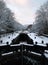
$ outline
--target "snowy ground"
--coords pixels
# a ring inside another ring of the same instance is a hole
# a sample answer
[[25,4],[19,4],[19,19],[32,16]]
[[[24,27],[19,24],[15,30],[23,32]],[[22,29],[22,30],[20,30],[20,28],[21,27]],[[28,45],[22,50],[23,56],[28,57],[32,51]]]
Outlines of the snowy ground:
[[35,33],[32,33],[28,34],[30,37],[31,38],[35,41],[33,42],[37,42],[41,44],[43,40],[45,45],[47,42],[48,44],[48,38],[43,36],[37,36],[37,34]]
[[[6,42],[10,42],[8,43],[10,44],[12,40],[18,36],[19,34],[14,32],[13,34],[9,33],[11,34],[4,34],[0,36],[0,44],[6,44]],[[48,38],[43,36],[36,36],[36,34],[34,33],[30,33],[27,35],[29,35],[32,40],[33,38],[34,43],[37,42],[40,44],[42,44],[42,41],[44,41],[44,44],[48,43]]]
[[9,42],[9,45],[12,41],[12,40],[18,36],[18,33],[11,33],[9,34],[4,34],[0,36],[0,45],[3,44],[7,44],[5,43]]

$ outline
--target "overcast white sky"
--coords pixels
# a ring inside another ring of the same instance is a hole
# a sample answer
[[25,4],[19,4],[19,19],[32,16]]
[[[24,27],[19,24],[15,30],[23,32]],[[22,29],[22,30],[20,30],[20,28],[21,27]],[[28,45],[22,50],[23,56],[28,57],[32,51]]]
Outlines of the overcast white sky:
[[32,24],[34,22],[36,14],[35,16],[35,13],[38,8],[39,10],[39,8],[43,3],[47,1],[48,0],[5,0],[5,1],[7,5],[15,14],[16,20],[22,24],[24,25],[25,24]]

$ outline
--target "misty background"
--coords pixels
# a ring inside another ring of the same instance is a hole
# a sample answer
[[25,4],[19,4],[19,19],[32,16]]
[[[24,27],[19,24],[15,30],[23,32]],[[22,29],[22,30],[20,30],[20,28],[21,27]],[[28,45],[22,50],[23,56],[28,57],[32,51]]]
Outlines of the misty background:
[[29,0],[31,1],[27,0],[17,0],[19,1],[15,0],[14,1],[12,0],[6,0],[8,1],[4,0],[0,0],[0,34],[4,33],[8,33],[18,31],[26,30],[30,32],[34,32],[39,34],[37,35],[43,35],[47,34],[48,36],[48,1],[44,1],[42,0],[42,2],[38,0],[36,1],[38,2],[31,0],[33,1]]

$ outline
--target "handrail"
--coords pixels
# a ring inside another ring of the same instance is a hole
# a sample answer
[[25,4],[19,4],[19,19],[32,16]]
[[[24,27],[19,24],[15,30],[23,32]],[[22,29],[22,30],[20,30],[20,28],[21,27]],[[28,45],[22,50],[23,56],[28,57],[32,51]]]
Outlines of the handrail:
[[2,50],[3,51],[6,51],[4,52],[11,51],[17,51],[19,48],[21,51],[23,45],[23,50],[26,49],[27,49],[28,52],[28,50],[37,52],[42,53],[45,51],[43,50],[48,50],[48,47],[46,46],[42,46],[29,44],[23,44],[25,43],[21,44],[9,45],[0,46],[0,54]]
[[15,44],[13,45],[9,45],[12,46],[19,46],[23,45],[30,46],[35,46],[31,44]]

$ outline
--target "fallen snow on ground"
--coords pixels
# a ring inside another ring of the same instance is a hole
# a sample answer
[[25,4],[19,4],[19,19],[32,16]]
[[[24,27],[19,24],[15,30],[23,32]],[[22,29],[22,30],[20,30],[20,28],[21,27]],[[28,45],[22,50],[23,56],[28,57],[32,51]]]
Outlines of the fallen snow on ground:
[[48,38],[43,36],[36,36],[36,33],[31,33],[27,35],[31,36],[29,37],[35,41],[33,42],[37,42],[41,44],[42,44],[42,41],[44,41],[44,44],[48,43]]
[[[5,44],[7,43],[5,42],[9,42],[9,45],[11,43],[13,39],[17,37],[19,34],[14,32],[12,35],[12,33],[8,34],[5,34],[1,35],[0,40],[0,44],[3,44],[1,43]],[[44,44],[48,43],[48,38],[43,36],[36,36],[36,33],[29,33],[28,35],[32,40],[33,38],[34,43],[37,42],[40,44],[42,44],[42,41],[44,41]],[[2,41],[3,42],[1,42],[1,41]]]
[[[10,34],[12,33],[8,34],[1,35],[0,42],[0,44],[4,43],[2,44],[6,44],[8,41],[10,45],[11,41],[12,43],[12,40],[18,36],[18,33],[17,33]],[[1,42],[2,40],[2,43]]]

